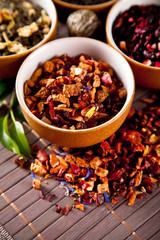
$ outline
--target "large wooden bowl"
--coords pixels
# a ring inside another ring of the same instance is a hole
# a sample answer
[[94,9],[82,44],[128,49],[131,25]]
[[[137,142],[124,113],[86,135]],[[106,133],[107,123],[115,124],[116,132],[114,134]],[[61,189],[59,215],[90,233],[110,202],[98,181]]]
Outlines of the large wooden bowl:
[[[24,116],[31,127],[42,137],[53,143],[63,146],[73,147],[75,148],[80,147],[84,147],[96,144],[107,138],[113,134],[122,124],[126,118],[128,114],[131,107],[134,95],[135,88],[134,83],[134,77],[131,69],[129,65],[125,59],[115,50],[106,44],[100,41],[89,38],[75,37],[69,37],[55,40],[48,43],[39,48],[32,53],[26,58],[21,67],[17,75],[16,82],[16,91],[18,100]],[[98,126],[91,128],[83,130],[72,130],[59,128],[55,126],[49,125],[43,122],[39,119],[34,116],[30,111],[27,106],[24,99],[24,84],[26,80],[30,79],[33,73],[37,68],[37,67],[55,56],[59,56],[65,53],[73,57],[85,53],[91,56],[96,60],[100,60],[101,59],[110,64],[116,73],[118,78],[123,82],[123,84],[127,91],[127,97],[125,102],[122,108],[117,115],[110,120]]]

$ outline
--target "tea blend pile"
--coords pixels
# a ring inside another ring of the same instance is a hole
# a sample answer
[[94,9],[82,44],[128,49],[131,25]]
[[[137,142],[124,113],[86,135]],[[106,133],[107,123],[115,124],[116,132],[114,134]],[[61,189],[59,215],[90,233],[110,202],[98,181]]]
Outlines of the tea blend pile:
[[[128,200],[128,205],[132,206],[136,199],[140,199],[145,197],[152,192],[154,187],[160,182],[160,103],[160,93],[158,90],[157,94],[152,94],[152,96],[142,100],[149,105],[140,111],[131,110],[127,119],[120,129],[109,138],[96,145],[90,147],[79,149],[70,149],[53,146],[49,155],[45,150],[34,145],[32,148],[36,160],[30,166],[33,182],[33,188],[40,189],[41,182],[34,174],[43,175],[45,179],[49,178],[58,179],[61,185],[65,186],[67,192],[75,201],[74,207],[84,211],[84,205],[92,204],[94,201],[98,207],[105,202],[111,202],[115,204],[120,201],[121,196]],[[67,214],[70,209],[67,207],[62,210],[57,204],[57,211],[63,214]],[[43,199],[45,197],[41,190],[39,190]],[[17,160],[16,163],[21,163],[21,160]]]
[[117,77],[114,71],[109,64],[101,60],[97,61],[89,56],[83,54],[75,58],[67,55],[57,56],[46,62],[34,72],[30,80],[26,81],[24,88],[25,101],[28,107],[33,114],[44,122],[48,124],[62,128],[74,130],[77,129],[84,129],[94,127],[106,122],[116,115],[124,105],[127,96],[127,92],[122,83]]
[[39,7],[34,5],[27,1],[15,0],[14,1],[8,0],[2,0],[0,3],[0,56],[4,56],[8,55],[21,53],[34,46],[44,39],[45,35],[49,32],[51,23],[51,21],[45,10]]
[[112,31],[114,40],[119,48],[127,55],[131,58],[141,63],[145,64],[149,66],[160,67],[160,10],[160,6],[155,5],[151,5],[147,6],[143,5],[137,6],[135,5],[129,9],[119,14],[113,25]]

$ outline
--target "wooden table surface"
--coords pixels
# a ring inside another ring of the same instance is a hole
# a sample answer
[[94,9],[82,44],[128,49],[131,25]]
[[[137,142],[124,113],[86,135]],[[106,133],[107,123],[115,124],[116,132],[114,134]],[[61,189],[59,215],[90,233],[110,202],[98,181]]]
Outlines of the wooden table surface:
[[[127,202],[124,198],[117,204],[113,206],[110,202],[107,206],[104,204],[97,208],[95,204],[89,205],[85,205],[85,211],[83,212],[73,207],[66,217],[55,212],[57,202],[62,207],[67,205],[72,206],[73,202],[72,197],[64,197],[65,190],[60,186],[59,181],[51,179],[47,179],[47,185],[42,178],[42,187],[45,195],[45,199],[41,199],[37,191],[32,188],[32,181],[29,169],[19,168],[14,162],[15,154],[9,151],[0,145],[0,225],[0,239],[30,240],[32,239],[36,240],[40,239],[51,240],[55,239],[62,240],[97,240],[101,239],[106,240],[132,240],[136,239],[149,240],[156,240],[160,239],[160,192],[158,188],[154,188],[153,193],[148,195],[146,199],[137,200],[133,206],[128,206]],[[50,148],[51,144],[37,135],[25,122],[24,126],[27,138],[30,144],[37,144],[44,148]],[[137,110],[144,106],[140,100],[152,90],[136,87],[136,92],[133,105]],[[59,22],[58,29],[57,38],[68,36],[66,25]],[[57,197],[51,202],[48,201],[48,197],[54,193]],[[9,236],[4,237],[4,229],[8,232]]]

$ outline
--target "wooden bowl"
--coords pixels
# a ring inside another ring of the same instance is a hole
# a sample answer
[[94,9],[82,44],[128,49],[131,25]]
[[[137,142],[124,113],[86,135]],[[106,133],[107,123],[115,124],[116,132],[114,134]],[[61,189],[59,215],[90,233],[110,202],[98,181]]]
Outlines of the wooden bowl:
[[[118,1],[116,0],[111,0],[105,3],[98,4],[92,5],[81,5],[69,3],[65,2],[61,0],[52,0],[55,4],[57,8],[59,11],[59,13],[64,13],[64,11],[66,15],[70,13],[79,9],[88,9],[93,11],[98,14],[100,14],[104,13],[109,10],[110,7],[116,2]],[[63,14],[62,15],[63,17]]]
[[[129,65],[125,59],[115,50],[106,44],[98,40],[93,39],[89,38],[77,37],[71,37],[67,38],[63,38],[52,41],[44,45],[36,50],[27,57],[21,66],[17,75],[16,82],[16,92],[19,103],[25,118],[31,127],[42,137],[49,141],[62,146],[66,146],[75,148],[80,147],[84,147],[96,144],[109,137],[119,128],[126,118],[129,112],[133,100],[135,88],[134,83],[134,77],[131,69]],[[83,53],[87,54],[93,57],[96,61],[101,59],[110,64],[116,73],[118,78],[123,82],[123,84],[127,91],[127,97],[125,102],[122,108],[117,115],[110,120],[98,126],[92,128],[81,130],[74,130],[64,129],[49,125],[43,122],[32,114],[28,108],[25,102],[24,97],[24,85],[25,81],[29,79],[38,66],[57,55],[67,54],[74,57]]]
[[15,78],[19,68],[24,59],[32,52],[36,49],[41,46],[45,43],[49,41],[54,39],[56,35],[57,23],[57,14],[55,6],[52,1],[53,0],[47,0],[47,5],[45,0],[31,0],[30,2],[34,4],[34,5],[38,5],[42,8],[45,9],[51,20],[51,25],[49,33],[46,36],[43,40],[33,47],[22,53],[5,56],[0,56],[0,80],[10,78]]
[[122,1],[118,1],[110,10],[107,16],[106,21],[106,35],[107,43],[122,54],[129,63],[133,71],[135,77],[135,81],[137,85],[147,88],[160,89],[160,68],[156,67],[148,66],[130,58],[123,52],[120,49],[115,42],[113,38],[112,31],[113,24],[116,18],[119,14],[119,13],[124,11],[130,8],[131,6],[136,5],[152,5],[150,4],[160,5],[160,1],[154,0],[140,0],[142,1],[137,0],[133,0],[127,1],[129,0],[124,0]]

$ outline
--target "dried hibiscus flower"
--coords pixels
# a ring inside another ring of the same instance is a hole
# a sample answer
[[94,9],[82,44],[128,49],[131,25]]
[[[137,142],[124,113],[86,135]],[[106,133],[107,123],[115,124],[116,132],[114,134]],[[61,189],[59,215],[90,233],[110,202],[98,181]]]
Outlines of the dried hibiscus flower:
[[119,14],[114,22],[112,31],[114,40],[120,49],[127,55],[131,58],[148,66],[160,67],[160,27],[159,23],[160,13],[160,6],[151,4],[149,5],[135,5],[131,7],[127,10]]
[[[94,201],[98,207],[105,202],[110,202],[110,197],[112,197],[112,203],[115,204],[119,202],[119,196],[128,199],[128,205],[132,206],[137,198],[140,199],[147,196],[147,194],[152,193],[154,187],[160,180],[160,127],[159,123],[160,111],[160,95],[158,90],[157,95],[153,94],[151,97],[153,103],[140,111],[133,111],[132,108],[127,121],[122,125],[120,129],[109,138],[98,144],[93,146],[81,149],[68,149],[55,146],[51,149],[51,153],[47,154],[39,150],[35,162],[31,164],[31,169],[34,173],[46,175],[61,180],[61,186],[65,187],[67,191],[67,195],[71,195],[77,203],[73,206],[84,211],[84,205],[91,205]],[[64,210],[58,208],[58,211],[64,214],[69,210],[68,208],[62,209]]]

